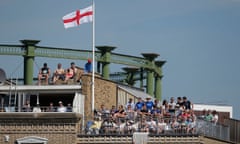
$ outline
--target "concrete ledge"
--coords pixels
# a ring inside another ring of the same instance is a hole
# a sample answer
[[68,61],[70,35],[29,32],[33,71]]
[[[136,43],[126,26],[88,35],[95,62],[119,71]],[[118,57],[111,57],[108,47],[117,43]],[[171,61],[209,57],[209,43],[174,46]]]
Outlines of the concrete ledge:
[[3,119],[34,119],[32,118],[37,119],[74,119],[72,118],[77,119],[81,119],[82,117],[82,115],[78,113],[70,112],[63,112],[65,113],[57,112],[42,112],[38,113],[30,112],[3,112],[1,113],[0,114],[0,120]]

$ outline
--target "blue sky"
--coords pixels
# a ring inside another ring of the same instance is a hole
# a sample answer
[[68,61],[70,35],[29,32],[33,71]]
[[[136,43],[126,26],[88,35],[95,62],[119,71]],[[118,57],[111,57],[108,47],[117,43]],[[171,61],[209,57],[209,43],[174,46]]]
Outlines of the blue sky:
[[[96,8],[96,45],[106,45],[115,46],[118,48],[113,52],[141,57],[141,53],[156,53],[160,54],[159,60],[166,60],[167,62],[163,67],[163,72],[164,76],[162,81],[163,89],[163,98],[168,99],[171,97],[186,96],[195,103],[221,104],[232,105],[234,109],[233,117],[240,120],[240,109],[239,105],[240,99],[240,56],[240,0],[138,0],[95,0]],[[1,0],[0,5],[0,15],[1,19],[0,30],[0,44],[20,44],[19,40],[26,39],[31,39],[42,40],[38,45],[43,46],[83,49],[91,49],[92,42],[92,30],[91,24],[84,24],[79,27],[68,29],[64,29],[62,21],[63,16],[77,9],[84,8],[92,4],[90,0],[72,0],[68,1],[58,0],[44,0],[40,1],[34,0],[26,0],[22,1],[12,0]],[[10,56],[0,56],[0,68],[2,68],[8,73],[8,77],[21,77],[22,73],[23,61],[22,57]],[[71,60],[63,60],[36,58],[35,67],[35,72],[41,67],[43,62],[47,61],[52,69],[55,69],[57,62],[62,61],[64,67],[68,67]],[[113,66],[111,72],[121,71],[121,66]],[[75,61],[79,66],[83,65],[83,61]]]

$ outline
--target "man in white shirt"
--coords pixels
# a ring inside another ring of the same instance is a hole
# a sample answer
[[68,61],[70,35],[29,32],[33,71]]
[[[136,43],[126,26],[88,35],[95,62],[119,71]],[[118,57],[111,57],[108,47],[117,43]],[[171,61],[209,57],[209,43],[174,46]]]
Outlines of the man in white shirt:
[[37,106],[33,108],[33,112],[41,112],[41,109],[39,104],[37,104]]
[[155,120],[153,120],[152,116],[148,122],[147,121],[148,127],[148,132],[152,132],[153,133],[157,132],[157,125]]
[[126,111],[128,109],[128,105],[130,105],[132,107],[130,108],[134,110],[135,106],[135,105],[132,98],[129,98],[129,100],[125,106]]
[[57,112],[66,112],[66,108],[63,104],[62,101],[59,101],[59,107],[57,108]]

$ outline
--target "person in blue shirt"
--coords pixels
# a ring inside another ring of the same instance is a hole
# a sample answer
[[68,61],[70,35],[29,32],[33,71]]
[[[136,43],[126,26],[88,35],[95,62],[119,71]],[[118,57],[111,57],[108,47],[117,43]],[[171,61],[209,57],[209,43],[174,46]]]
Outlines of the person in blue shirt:
[[92,63],[91,59],[88,59],[88,61],[85,65],[84,72],[87,73],[91,73],[92,71]]
[[138,101],[135,105],[135,109],[133,110],[137,110],[135,111],[140,110],[141,110],[144,104],[144,103],[141,98],[140,96],[138,99]]
[[154,116],[159,116],[161,113],[160,107],[159,109],[158,107],[154,105],[152,110],[151,111],[151,115]]
[[147,97],[146,99],[147,101],[145,103],[146,106],[148,111],[151,111],[153,108],[154,104],[150,97]]

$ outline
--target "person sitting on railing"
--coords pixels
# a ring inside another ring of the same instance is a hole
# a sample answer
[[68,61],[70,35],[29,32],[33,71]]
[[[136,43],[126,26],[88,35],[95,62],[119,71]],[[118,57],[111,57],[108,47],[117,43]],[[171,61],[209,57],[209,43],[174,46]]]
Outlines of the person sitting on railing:
[[57,68],[54,72],[53,75],[53,83],[55,84],[57,80],[61,80],[64,81],[65,79],[65,71],[62,67],[62,64],[60,63],[58,63]]
[[40,85],[41,84],[41,80],[44,79],[45,80],[45,84],[48,84],[48,81],[51,73],[50,69],[47,65],[47,63],[44,63],[42,68],[40,70],[38,76],[38,84]]
[[71,64],[70,68],[67,69],[65,76],[65,82],[66,82],[70,79],[74,79],[76,75],[77,71],[77,69],[74,62],[71,62]]

